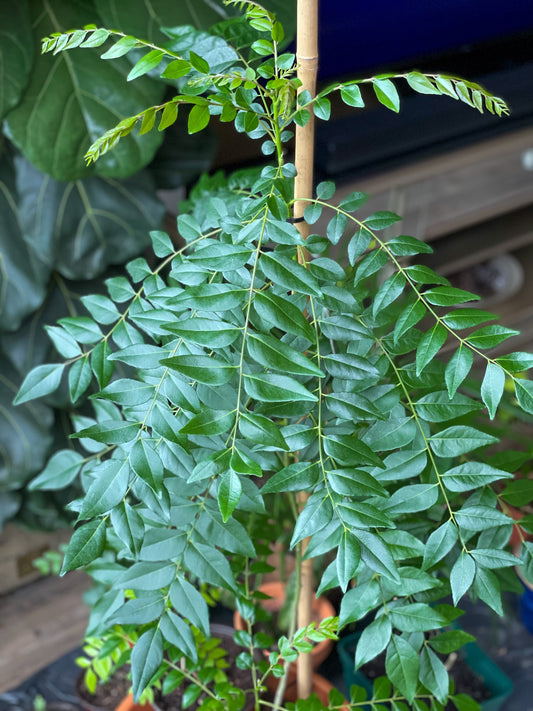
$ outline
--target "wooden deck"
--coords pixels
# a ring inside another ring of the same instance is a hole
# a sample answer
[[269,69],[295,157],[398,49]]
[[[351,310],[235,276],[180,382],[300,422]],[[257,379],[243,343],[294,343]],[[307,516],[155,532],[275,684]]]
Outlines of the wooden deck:
[[82,601],[82,594],[90,585],[89,579],[81,573],[71,573],[63,578],[51,577],[38,580],[4,595],[0,596],[0,693],[16,687],[22,682],[53,661],[82,643],[88,617],[88,609]]

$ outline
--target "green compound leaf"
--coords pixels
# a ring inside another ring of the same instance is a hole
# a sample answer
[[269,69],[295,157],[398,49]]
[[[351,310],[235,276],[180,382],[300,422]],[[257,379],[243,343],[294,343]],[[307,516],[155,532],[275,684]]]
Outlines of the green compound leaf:
[[2,28],[2,36],[0,40],[0,52],[2,69],[0,83],[0,117],[4,117],[7,112],[19,103],[31,74],[34,53],[32,31],[28,0],[24,0],[12,5],[4,5],[0,10],[0,21]]
[[30,371],[24,380],[14,400],[14,404],[16,405],[45,396],[55,391],[59,386],[65,365],[63,364],[44,364],[37,367]]
[[140,696],[153,676],[162,664],[163,658],[163,638],[161,632],[158,627],[154,627],[143,633],[136,643],[131,653],[132,690],[135,701],[139,701]]
[[430,568],[444,558],[454,546],[458,540],[458,532],[457,527],[450,519],[444,523],[431,534],[427,541],[424,553],[423,566],[424,570]]
[[392,626],[390,617],[386,615],[378,617],[366,627],[364,628],[357,645],[355,656],[355,668],[357,669],[380,654],[387,646],[390,640],[392,632]]
[[512,478],[512,474],[480,462],[468,462],[452,468],[443,473],[441,480],[447,489],[454,492],[466,492],[496,481]]
[[487,446],[498,441],[498,438],[471,427],[467,426],[452,426],[441,431],[431,437],[429,441],[432,449],[437,456],[444,457],[454,457],[471,451],[483,446]]
[[471,587],[473,583],[476,572],[476,564],[474,560],[469,554],[462,551],[453,566],[450,575],[450,582],[453,600],[455,606]]
[[375,79],[373,82],[373,86],[377,99],[385,106],[395,112],[399,112],[400,100],[397,89],[390,79]]
[[443,422],[457,418],[481,409],[482,405],[478,402],[457,392],[451,399],[446,391],[437,391],[428,394],[420,398],[415,404],[416,411],[423,419],[429,422]]
[[444,664],[434,652],[425,645],[420,653],[420,680],[424,685],[435,697],[439,703],[444,704],[446,703],[448,696],[449,679],[447,670]]
[[178,575],[170,587],[169,594],[170,599],[175,610],[179,610],[181,615],[201,630],[204,635],[209,635],[209,614],[207,604],[204,598],[198,590],[181,575]]
[[318,398],[292,377],[273,374],[245,374],[244,379],[244,386],[246,391],[249,396],[259,401],[270,402],[282,402],[303,401],[316,402]]
[[298,351],[268,334],[249,333],[247,341],[247,346],[250,356],[257,362],[267,367],[282,371],[287,373],[305,375],[313,375],[319,377],[325,377],[323,372],[311,361]]
[[359,564],[361,556],[361,551],[359,543],[353,534],[349,530],[344,529],[339,547],[338,548],[336,561],[337,569],[337,575],[342,591],[345,593],[351,580],[355,576],[355,572]]
[[[126,58],[102,63],[97,50],[75,49],[71,51],[44,55],[35,63],[28,86],[20,103],[9,114],[7,119],[12,140],[38,169],[53,175],[56,180],[74,180],[96,172],[102,175],[121,177],[137,172],[151,160],[161,140],[161,135],[154,133],[144,139],[133,133],[121,141],[116,148],[91,167],[86,167],[84,155],[91,143],[121,119],[136,114],[144,108],[158,103],[162,96],[164,86],[145,78],[129,86],[125,80],[131,66]],[[34,36],[37,42],[43,37],[94,21],[94,11],[87,5],[58,0],[52,6],[31,5],[31,10]],[[103,101],[98,86],[106,85],[106,97]],[[69,126],[69,131],[59,130],[65,124]]]
[[60,450],[53,455],[47,463],[44,469],[29,485],[29,490],[53,490],[65,488],[74,480],[80,470],[84,461],[83,456],[73,450]]
[[393,684],[405,697],[409,704],[413,703],[419,676],[420,663],[418,655],[411,645],[402,637],[393,635],[388,647],[386,656],[385,665],[387,676]]
[[458,388],[464,381],[471,369],[473,362],[473,352],[463,344],[461,344],[448,363],[445,370],[445,379],[450,399],[454,396]]
[[238,367],[212,357],[206,356],[197,356],[181,355],[167,358],[161,360],[161,364],[170,368],[193,380],[210,385],[223,385],[229,383]]
[[61,572],[62,575],[67,572],[81,567],[90,563],[101,555],[104,549],[106,534],[106,523],[105,519],[96,519],[79,527],[73,534],[66,552]]
[[262,256],[261,267],[266,277],[276,284],[278,284],[290,290],[308,295],[321,296],[321,292],[318,283],[308,270],[293,260],[283,255],[275,253],[267,253]]
[[419,376],[424,369],[434,358],[445,343],[448,333],[445,327],[437,322],[432,329],[423,336],[418,346],[416,356],[416,374]]

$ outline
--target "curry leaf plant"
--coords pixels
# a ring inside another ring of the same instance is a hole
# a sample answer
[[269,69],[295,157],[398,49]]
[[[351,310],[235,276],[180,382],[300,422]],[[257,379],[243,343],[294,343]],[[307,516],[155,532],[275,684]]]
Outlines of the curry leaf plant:
[[[177,80],[178,95],[112,127],[88,150],[87,159],[96,160],[140,122],[142,133],[168,127],[187,108],[189,133],[201,132],[213,118],[235,124],[236,130],[260,141],[271,163],[259,170],[201,179],[177,220],[184,245],[177,250],[164,232],[150,233],[159,265],[135,258],[124,275],[107,280],[108,295],[84,297],[86,316],[64,318],[49,331],[64,361],[33,369],[17,394],[18,404],[49,394],[66,381],[73,402],[94,382],[93,415],[76,416],[74,441],[53,457],[31,487],[58,490],[79,476],[85,495],[70,504],[79,518],[64,560],[63,572],[85,567],[98,583],[88,633],[108,639],[107,651],[130,640],[133,693],[138,699],[146,687],[163,683],[163,692],[185,682],[189,700],[201,694],[210,708],[239,708],[198,664],[197,637],[209,634],[208,601],[219,588],[231,595],[250,628],[236,637],[243,650],[238,663],[251,669],[256,708],[264,704],[260,691],[268,674],[283,676],[286,664],[317,641],[373,614],[354,656],[358,666],[384,651],[391,685],[377,685],[373,707],[442,709],[450,696],[459,710],[467,705],[448,685],[446,667],[433,650],[455,650],[469,636],[444,630],[460,613],[456,607],[464,596],[480,599],[501,614],[500,590],[515,559],[506,549],[512,523],[500,501],[501,485],[512,473],[485,463],[484,451],[497,441],[467,418],[484,407],[494,418],[506,382],[514,385],[519,407],[533,414],[533,385],[523,374],[533,363],[533,357],[521,352],[497,357],[490,350],[516,333],[493,322],[495,317],[470,305],[479,297],[451,286],[445,278],[412,260],[431,248],[410,235],[384,240],[383,231],[401,218],[387,211],[359,218],[366,196],[357,191],[337,202],[333,182],[320,183],[305,209],[305,221],[325,227],[305,243],[292,220],[294,167],[286,149],[294,124],[305,125],[311,113],[327,121],[333,92],[350,106],[362,108],[364,84],[387,109],[399,110],[398,84],[405,82],[416,91],[447,96],[501,115],[507,106],[479,86],[454,77],[423,74],[387,75],[330,86],[315,96],[299,91],[294,55],[277,51],[284,31],[273,15],[252,2],[240,3],[246,23],[263,33],[246,54],[228,47],[220,57],[183,53],[101,28],[90,27],[44,39],[43,51],[78,51],[108,42],[105,59],[140,52],[129,79],[155,72]],[[262,635],[251,635],[258,597],[255,588],[270,542],[280,534],[280,524],[299,565],[302,556],[317,558],[317,592],[341,588],[340,617],[280,637],[277,651],[258,663],[254,654]],[[461,389],[474,364],[484,376],[478,396]],[[359,690],[353,692],[352,707],[368,704]],[[532,549],[526,546],[521,562],[532,565]]]

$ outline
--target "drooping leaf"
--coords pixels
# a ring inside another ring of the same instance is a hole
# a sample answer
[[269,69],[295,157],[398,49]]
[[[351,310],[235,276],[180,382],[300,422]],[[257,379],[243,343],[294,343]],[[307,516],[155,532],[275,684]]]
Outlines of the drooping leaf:
[[498,441],[497,437],[493,436],[469,426],[460,426],[458,425],[449,427],[437,433],[430,438],[431,447],[437,456],[444,457],[454,457],[471,451],[483,446],[487,446]]
[[[34,65],[30,80],[21,102],[7,116],[10,134],[14,142],[38,169],[51,173],[58,180],[72,180],[97,172],[102,175],[124,177],[140,170],[153,156],[162,138],[156,132],[140,139],[132,133],[94,166],[86,168],[83,155],[92,142],[124,117],[135,115],[144,108],[158,103],[164,87],[145,78],[129,86],[125,80],[131,66],[125,57],[105,63],[100,60],[98,50],[76,49],[68,52],[43,55]],[[94,21],[94,12],[87,2],[74,4],[65,0],[57,0],[53,6],[30,5],[35,45],[39,46],[40,38],[75,27],[80,27]],[[104,82],[107,88],[105,100],[101,99],[98,87]],[[63,125],[68,125],[69,131],[60,130]],[[93,82],[95,76],[100,78],[98,83]]]
[[21,404],[28,401],[42,397],[55,391],[59,386],[64,368],[64,364],[43,364],[30,371],[24,380],[14,400],[14,404]]
[[391,618],[387,615],[382,615],[365,627],[358,642],[355,655],[355,668],[357,669],[380,654],[386,647],[391,637],[392,631]]
[[473,583],[476,572],[476,564],[474,560],[469,554],[462,551],[452,567],[450,574],[450,583],[454,605],[456,605],[471,587]]

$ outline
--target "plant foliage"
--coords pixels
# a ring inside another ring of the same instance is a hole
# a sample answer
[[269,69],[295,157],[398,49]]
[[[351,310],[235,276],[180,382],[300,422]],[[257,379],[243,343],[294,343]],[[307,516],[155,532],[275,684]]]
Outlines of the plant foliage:
[[[315,98],[299,94],[294,55],[277,50],[284,33],[274,15],[252,2],[243,2],[245,21],[262,34],[247,57],[231,49],[218,34],[210,58],[192,49],[182,52],[94,27],[51,35],[42,42],[44,51],[76,53],[114,39],[105,56],[112,59],[139,50],[129,78],[157,70],[178,80],[178,95],[112,127],[88,149],[91,162],[115,146],[136,123],[143,133],[170,125],[179,107],[189,106],[188,133],[201,132],[215,116],[260,141],[273,162],[259,171],[202,179],[177,221],[185,245],[177,250],[164,232],[151,232],[157,267],[138,257],[127,265],[127,274],[106,280],[107,294],[83,298],[86,314],[61,319],[50,334],[62,359],[31,371],[17,394],[17,404],[53,394],[64,382],[74,403],[92,386],[92,413],[75,417],[74,448],[60,450],[31,485],[36,490],[59,489],[79,476],[84,493],[69,505],[79,518],[64,560],[63,573],[85,566],[100,586],[89,626],[90,634],[134,643],[131,659],[134,696],[163,678],[164,690],[185,681],[189,701],[204,693],[207,706],[233,708],[225,687],[208,687],[209,675],[199,664],[194,636],[209,629],[208,591],[221,588],[232,596],[250,626],[255,616],[254,578],[282,520],[292,549],[307,539],[307,556],[319,559],[318,592],[338,587],[342,593],[339,617],[280,638],[270,661],[253,662],[261,638],[240,632],[241,664],[253,668],[255,701],[267,674],[284,675],[284,665],[318,641],[373,613],[355,654],[358,666],[385,650],[388,681],[375,688],[380,705],[394,698],[395,708],[443,708],[450,693],[446,668],[433,651],[453,650],[465,641],[464,635],[443,630],[461,613],[441,601],[451,593],[455,607],[465,595],[481,599],[500,614],[505,571],[517,561],[505,549],[512,527],[498,485],[512,478],[503,458],[499,466],[489,465],[483,452],[498,440],[467,417],[483,408],[494,418],[506,383],[514,386],[519,407],[533,415],[533,385],[520,372],[533,365],[532,357],[519,353],[496,357],[490,351],[516,333],[493,323],[494,316],[468,305],[479,297],[451,286],[445,278],[411,260],[429,247],[408,235],[387,241],[382,232],[401,218],[387,211],[360,217],[366,195],[355,192],[336,204],[334,184],[320,183],[304,214],[311,224],[322,214],[325,236],[310,238],[311,255],[292,221],[294,166],[284,158],[293,125],[329,116],[329,95],[336,91],[349,106],[362,107],[360,84],[370,84],[379,102],[398,111],[397,83],[405,81],[417,92],[443,94],[501,115],[507,106],[478,86],[453,77],[411,73],[397,77],[389,75],[328,87]],[[475,361],[484,374],[479,393],[463,388]],[[346,259],[334,260],[329,254],[344,234]],[[531,568],[531,546],[525,546],[521,562]],[[356,690],[352,702],[363,703]]]

